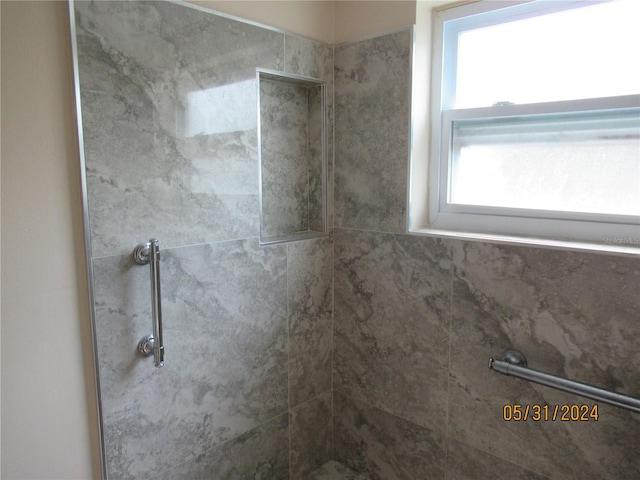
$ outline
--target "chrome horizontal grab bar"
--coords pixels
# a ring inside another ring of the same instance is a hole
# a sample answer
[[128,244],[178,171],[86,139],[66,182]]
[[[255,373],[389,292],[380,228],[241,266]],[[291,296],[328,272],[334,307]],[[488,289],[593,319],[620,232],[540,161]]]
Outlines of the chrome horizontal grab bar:
[[638,413],[640,413],[640,399],[601,388],[536,370],[527,367],[526,357],[520,352],[516,350],[506,350],[500,360],[489,359],[489,368],[503,374],[516,377],[556,389],[574,394]]

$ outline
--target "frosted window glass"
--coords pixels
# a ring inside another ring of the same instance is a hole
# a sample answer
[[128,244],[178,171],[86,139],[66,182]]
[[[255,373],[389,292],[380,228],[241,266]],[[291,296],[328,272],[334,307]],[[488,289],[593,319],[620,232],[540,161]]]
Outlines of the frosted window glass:
[[516,119],[459,121],[454,123],[453,159],[450,192],[450,203],[498,207],[621,215],[640,215],[640,122],[637,110],[624,113],[582,115]]

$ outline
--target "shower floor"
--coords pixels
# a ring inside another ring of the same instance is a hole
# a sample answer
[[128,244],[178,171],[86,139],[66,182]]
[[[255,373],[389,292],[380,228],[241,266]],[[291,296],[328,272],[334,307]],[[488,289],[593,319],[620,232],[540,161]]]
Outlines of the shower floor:
[[321,467],[310,474],[306,480],[369,480],[369,477],[363,474],[357,473],[340,463],[335,461],[329,461]]

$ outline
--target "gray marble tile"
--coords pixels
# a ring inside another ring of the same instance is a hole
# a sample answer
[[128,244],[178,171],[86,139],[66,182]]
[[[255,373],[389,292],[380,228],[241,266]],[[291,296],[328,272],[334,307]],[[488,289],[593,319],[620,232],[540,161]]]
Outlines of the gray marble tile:
[[308,141],[309,167],[308,176],[308,190],[309,194],[307,202],[308,206],[309,230],[317,232],[325,232],[327,209],[326,199],[329,179],[328,174],[328,156],[326,160],[326,167],[323,163],[325,159],[323,155],[328,155],[328,137],[325,131],[327,122],[322,118],[327,115],[326,104],[323,108],[323,100],[326,96],[326,89],[317,87],[308,90],[308,114],[309,118],[307,135]]
[[291,447],[290,451],[291,475],[291,480],[300,480],[307,477],[310,472],[314,471],[333,458],[332,401],[332,392],[328,391],[291,409],[290,414],[290,431]]
[[507,479],[530,480],[549,480],[549,477],[536,473],[495,457],[488,453],[481,451],[459,442],[454,441],[450,441],[448,446],[447,453],[446,478],[449,480],[484,480]]
[[390,414],[364,403],[344,395],[336,391],[334,395],[334,459],[359,473],[364,473],[373,480],[389,480],[440,479],[444,477],[445,454],[443,435]]
[[293,35],[285,34],[285,72],[306,76],[332,82],[334,75],[333,69],[334,65],[333,51],[334,47],[327,43]]
[[289,480],[288,441],[287,415],[282,415],[220,446],[203,453],[193,460],[161,474],[155,478],[159,480],[203,480],[207,479],[224,480],[250,479],[273,480]]
[[333,269],[333,245],[331,237],[288,244],[288,291],[289,313],[289,400],[292,407],[331,389],[332,373]]
[[108,470],[113,478],[139,478],[142,474],[157,473],[194,458],[206,450],[231,439],[287,411],[287,354],[286,251],[284,246],[260,248],[256,239],[161,251],[161,266],[165,366],[160,369],[154,367],[151,360],[138,357],[135,349],[139,338],[151,331],[148,267],[135,266],[128,256],[94,259],[95,297],[102,407]]
[[75,3],[84,138],[92,248],[95,256],[123,254],[142,240],[157,236],[170,247],[254,236],[258,234],[258,182],[255,67],[283,69],[284,35],[279,33],[170,2],[136,2],[100,1]]
[[309,110],[310,100],[309,89],[299,85],[285,82],[260,79],[260,110],[262,193],[262,219],[261,234],[263,238],[289,235],[310,230],[310,179],[314,159],[309,149],[311,128]]
[[337,229],[334,233],[335,253],[334,388],[414,422],[443,433],[445,427],[451,291],[450,251],[442,241],[429,238]]
[[[327,224],[329,228],[333,226],[334,197],[333,180],[334,166],[333,162],[334,154],[334,114],[334,46],[325,43],[287,34],[285,38],[285,72],[319,79],[327,82],[326,89],[326,122],[327,156],[328,160],[327,171],[328,183],[326,187],[327,205]],[[310,210],[312,230],[321,230],[317,225],[321,213],[316,209]],[[319,205],[318,198],[322,193],[317,183],[310,186],[310,192],[317,200],[311,205]],[[320,172],[316,172],[312,178],[318,180]],[[313,165],[320,165],[314,161]]]
[[406,232],[406,202],[409,138],[412,30],[407,30],[359,42],[336,46],[335,51],[336,128],[335,207],[335,226],[340,227],[359,228],[398,233]]
[[629,412],[600,404],[598,421],[535,421],[507,422],[502,420],[503,405],[592,404],[596,402],[492,372],[487,367],[488,357],[499,357],[504,349],[511,347],[521,350],[527,357],[531,368],[636,396],[640,395],[640,360],[637,353],[637,340],[640,336],[637,314],[640,309],[640,263],[636,259],[550,250],[458,242],[454,251],[455,266],[449,404],[449,434],[452,438],[511,462],[556,479],[598,478],[603,479],[632,479],[640,476],[637,447],[640,443],[640,417]]
[[321,467],[310,474],[305,480],[369,480],[369,477],[363,474],[359,474],[338,462],[334,461],[329,461]]

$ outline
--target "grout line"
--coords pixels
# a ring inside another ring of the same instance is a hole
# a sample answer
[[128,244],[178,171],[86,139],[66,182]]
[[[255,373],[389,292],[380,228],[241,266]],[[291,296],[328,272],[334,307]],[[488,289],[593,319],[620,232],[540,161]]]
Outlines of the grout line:
[[245,435],[255,431],[276,420],[284,415],[288,415],[288,412],[284,412],[275,415],[257,424],[251,428],[236,435],[222,442],[209,447],[201,451],[199,455],[196,457],[185,460],[159,473],[163,474],[174,470],[184,465],[197,461],[197,457],[204,455],[215,450],[219,450],[221,449]]
[[335,212],[335,186],[336,164],[336,116],[335,87],[335,45],[332,45],[332,76],[333,80],[331,83],[331,143],[332,162],[331,177],[330,181],[331,185],[331,206],[332,210],[331,219],[331,224],[326,226],[330,229],[331,235],[332,265],[331,280],[332,309],[331,330],[331,422],[330,428],[331,450],[331,459],[335,461],[335,400],[334,402],[335,392],[334,368],[335,362],[335,320],[336,316],[335,301],[335,284],[336,258],[335,223],[336,219]]
[[287,338],[287,418],[288,449],[289,469],[289,478],[293,479],[292,462],[292,440],[291,436],[292,427],[291,394],[291,351],[290,332],[291,328],[290,315],[289,280],[290,258],[290,251],[291,245],[287,244],[286,247],[286,272],[285,276],[286,282],[286,316]]
[[451,254],[450,261],[450,304],[449,308],[448,349],[448,358],[446,376],[446,394],[444,436],[443,442],[444,456],[444,479],[446,480],[448,476],[448,468],[447,470],[449,451],[449,411],[451,402],[450,399],[450,384],[451,360],[452,340],[453,318],[454,292],[454,255],[453,250],[450,250]]
[[432,432],[436,432],[436,429],[428,426],[422,425],[414,420],[409,419],[403,416],[393,412],[391,412],[386,409],[371,403],[367,400],[362,399],[346,393],[342,391],[338,391],[338,393],[351,400],[355,403],[355,402],[363,404],[372,409],[374,409],[392,417],[402,420],[418,427],[422,429],[428,430]]
[[331,452],[331,459],[335,461],[335,434],[334,430],[335,418],[335,408],[334,396],[335,392],[334,387],[334,369],[335,347],[335,318],[336,314],[335,307],[335,264],[336,260],[335,243],[335,238],[332,228],[331,247],[332,256],[331,269],[331,306],[332,312],[330,328],[331,328],[331,362],[330,366],[331,370],[330,374],[331,408],[331,421],[330,430]]

